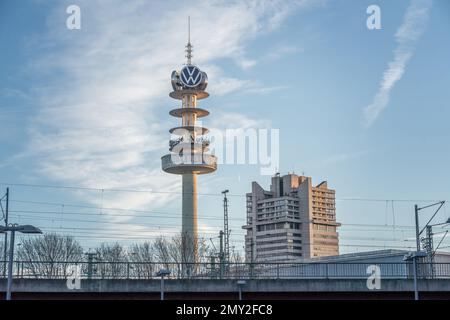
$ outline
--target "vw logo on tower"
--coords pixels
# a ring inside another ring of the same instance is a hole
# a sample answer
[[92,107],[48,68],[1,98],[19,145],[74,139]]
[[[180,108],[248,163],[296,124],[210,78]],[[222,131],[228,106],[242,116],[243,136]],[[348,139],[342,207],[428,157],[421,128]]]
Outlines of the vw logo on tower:
[[202,73],[198,67],[190,65],[184,67],[181,71],[181,81],[185,86],[190,87],[195,87],[201,83],[202,79]]

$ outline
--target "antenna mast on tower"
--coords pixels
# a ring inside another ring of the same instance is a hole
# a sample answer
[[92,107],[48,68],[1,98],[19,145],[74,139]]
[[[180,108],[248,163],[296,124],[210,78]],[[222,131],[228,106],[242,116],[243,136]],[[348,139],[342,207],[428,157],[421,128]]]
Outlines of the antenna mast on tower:
[[227,196],[226,196],[229,191],[230,190],[225,190],[221,193],[224,194],[224,198],[223,202],[224,206],[224,259],[226,263],[229,263],[229,238],[230,232],[229,233],[228,213],[228,200]]
[[191,30],[190,25],[190,15],[188,18],[188,42],[186,46],[186,51],[187,65],[191,65],[191,61],[193,56],[192,53],[193,49],[192,51],[193,46],[191,45],[190,38],[190,34]]

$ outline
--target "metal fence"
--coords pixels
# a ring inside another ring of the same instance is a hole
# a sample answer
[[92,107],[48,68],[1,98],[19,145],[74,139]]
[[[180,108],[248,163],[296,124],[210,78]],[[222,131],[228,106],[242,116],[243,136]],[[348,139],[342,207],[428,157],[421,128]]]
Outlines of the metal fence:
[[[369,267],[374,265],[379,268],[381,279],[411,279],[413,275],[413,267],[411,263],[290,263],[235,263],[223,264],[201,263],[192,264],[188,263],[158,262],[88,262],[84,261],[64,262],[19,261],[14,261],[14,278],[37,279],[64,279],[75,276],[84,279],[152,279],[157,278],[156,273],[163,269],[170,270],[170,275],[166,278],[175,279],[366,279],[371,274]],[[450,279],[450,263],[417,263],[417,277],[424,279]],[[0,278],[5,276],[2,267],[5,262],[0,262]]]

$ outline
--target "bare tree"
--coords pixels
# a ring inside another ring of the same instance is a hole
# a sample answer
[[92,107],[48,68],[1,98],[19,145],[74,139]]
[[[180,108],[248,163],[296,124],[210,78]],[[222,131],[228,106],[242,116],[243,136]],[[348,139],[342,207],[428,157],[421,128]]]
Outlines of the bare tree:
[[157,271],[155,263],[155,251],[154,246],[151,242],[147,242],[142,243],[138,244],[132,244],[129,249],[128,258],[131,264],[131,272],[133,276],[139,279],[150,279],[154,276],[156,271]]
[[5,260],[4,253],[5,255],[4,248],[4,239],[3,234],[0,234],[0,277],[6,277],[7,271],[7,264],[9,251],[8,248],[6,254],[6,258]]
[[[4,235],[2,234],[0,234],[0,261],[3,262],[4,258]],[[6,261],[8,258],[9,257],[6,257]]]
[[237,251],[235,247],[233,246],[231,247],[230,258],[230,263],[236,264],[240,264],[244,263],[244,259],[245,260],[240,251]]
[[128,261],[127,253],[124,247],[120,244],[116,242],[111,244],[107,243],[102,243],[101,246],[96,249],[96,256],[98,261],[97,265],[99,265],[97,269],[100,274],[102,278],[120,278],[127,277],[129,273],[127,261]]
[[60,235],[53,233],[34,238],[27,238],[23,239],[22,243],[17,252],[17,257],[21,262],[21,272],[25,275],[29,275],[37,277],[66,277],[73,264],[81,261],[83,250],[81,246],[73,237]]
[[172,262],[171,260],[171,256],[169,252],[170,251],[169,246],[169,241],[167,238],[160,236],[153,242],[153,247],[156,260],[160,262]]
[[[193,252],[188,252],[187,250],[183,250],[183,234],[179,233],[169,239],[161,236],[153,242],[153,249],[156,261],[160,262],[161,268],[170,269],[175,277],[185,276],[183,273],[185,269],[190,267],[189,274],[194,275],[205,271],[200,267],[205,267],[204,263],[208,262],[208,256],[212,250],[204,239],[197,239],[197,249]],[[189,265],[190,262],[195,262],[196,264]]]

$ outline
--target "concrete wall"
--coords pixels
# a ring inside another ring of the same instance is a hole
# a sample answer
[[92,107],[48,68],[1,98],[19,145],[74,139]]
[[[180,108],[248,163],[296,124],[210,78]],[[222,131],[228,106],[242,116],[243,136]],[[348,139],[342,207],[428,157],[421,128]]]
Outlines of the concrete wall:
[[[257,292],[272,293],[283,292],[287,293],[306,292],[332,292],[336,293],[341,292],[365,293],[378,292],[413,292],[413,281],[408,279],[389,279],[381,280],[381,290],[368,290],[365,279],[310,279],[306,280],[292,279],[271,279],[269,280],[247,280],[243,288],[243,292]],[[158,293],[160,289],[160,280],[81,280],[81,290],[68,290],[65,280],[18,279],[13,282],[13,291],[25,293],[80,293]],[[237,280],[165,280],[165,288],[166,292],[191,293],[229,293],[238,292]],[[438,292],[450,294],[450,279],[442,280],[419,280],[419,290],[426,292]],[[6,281],[2,280],[0,284],[0,292],[5,291]]]

